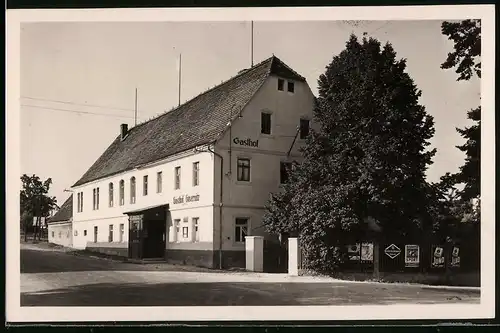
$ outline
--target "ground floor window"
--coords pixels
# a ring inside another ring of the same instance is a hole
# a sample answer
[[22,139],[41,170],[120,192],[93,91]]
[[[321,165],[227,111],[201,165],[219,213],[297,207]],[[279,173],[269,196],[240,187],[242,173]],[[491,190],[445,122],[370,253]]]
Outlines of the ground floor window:
[[94,243],[97,243],[98,235],[98,227],[96,226],[94,226]]
[[188,227],[183,227],[182,230],[182,237],[184,238],[188,238]]
[[174,233],[175,237],[174,238],[174,242],[178,242],[180,237],[180,219],[176,219],[175,221],[174,219]]
[[199,218],[195,217],[197,218],[192,218],[193,222],[194,234],[194,242],[199,242],[199,226],[198,224]]
[[55,232],[53,231],[51,233],[53,239],[55,236]]
[[235,223],[235,242],[241,243],[240,242],[245,242],[245,236],[249,235],[248,234],[248,218],[236,218]]
[[122,242],[123,242],[124,238],[124,224],[120,224],[120,228],[119,241]]
[[87,236],[87,230],[84,230],[84,236]]
[[113,225],[109,225],[109,229],[108,242],[111,242],[109,243],[113,242]]

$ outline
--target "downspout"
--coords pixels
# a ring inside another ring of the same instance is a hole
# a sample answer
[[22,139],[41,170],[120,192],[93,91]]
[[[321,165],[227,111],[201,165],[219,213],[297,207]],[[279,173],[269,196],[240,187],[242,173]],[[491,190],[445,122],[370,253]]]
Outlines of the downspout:
[[224,161],[223,156],[211,149],[210,144],[207,148],[210,152],[219,157],[221,161],[220,172],[220,192],[219,213],[219,269],[222,269],[222,245],[223,239],[222,234],[223,236],[222,229],[223,225],[222,220],[223,216],[222,212],[223,206],[223,189],[224,175],[223,171]]

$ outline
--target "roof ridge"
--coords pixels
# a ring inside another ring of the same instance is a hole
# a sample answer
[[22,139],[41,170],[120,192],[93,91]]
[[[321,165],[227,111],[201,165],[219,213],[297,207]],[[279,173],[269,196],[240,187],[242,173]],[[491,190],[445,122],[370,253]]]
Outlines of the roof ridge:
[[301,78],[305,81],[306,81],[306,78],[301,75],[290,67],[283,61],[277,57],[273,55],[273,59],[274,58],[280,62],[284,67],[289,70],[296,75]]
[[[182,107],[192,102],[196,99],[216,89],[221,87],[237,78],[254,70],[262,66],[267,62],[271,61],[271,65],[274,58],[278,59],[274,55],[247,69],[242,70],[234,76],[211,88],[210,88],[203,92],[193,97],[187,101],[168,111],[164,112],[133,127],[129,130],[131,131],[137,128],[154,120],[158,119],[167,114],[181,110]],[[271,71],[271,67],[270,65],[266,73],[269,75]]]

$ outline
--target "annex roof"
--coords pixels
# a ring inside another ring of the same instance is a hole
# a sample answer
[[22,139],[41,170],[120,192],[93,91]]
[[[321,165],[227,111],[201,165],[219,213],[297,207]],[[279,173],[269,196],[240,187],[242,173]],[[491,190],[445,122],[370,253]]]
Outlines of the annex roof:
[[251,68],[240,71],[237,75],[215,87],[199,95],[176,108],[155,118],[131,128],[123,141],[119,135],[78,181],[73,186],[77,186],[109,176],[127,171],[143,165],[157,161],[177,153],[191,149],[198,146],[214,142],[225,132],[231,114],[236,118],[240,112],[252,98],[270,75],[276,75],[290,80],[305,81],[305,79],[273,55],[269,58]]
[[72,218],[73,214],[73,195],[69,195],[71,196],[65,201],[56,214],[47,221],[47,223],[57,222],[68,221]]

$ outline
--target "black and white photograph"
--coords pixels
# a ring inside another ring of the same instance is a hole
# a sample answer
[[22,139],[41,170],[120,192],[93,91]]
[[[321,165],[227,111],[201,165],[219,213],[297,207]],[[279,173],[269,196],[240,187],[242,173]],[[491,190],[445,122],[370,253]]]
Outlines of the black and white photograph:
[[7,322],[239,320],[472,319],[494,317],[495,288],[494,161],[494,6],[469,6],[274,8],[42,10],[7,12],[6,196]]

